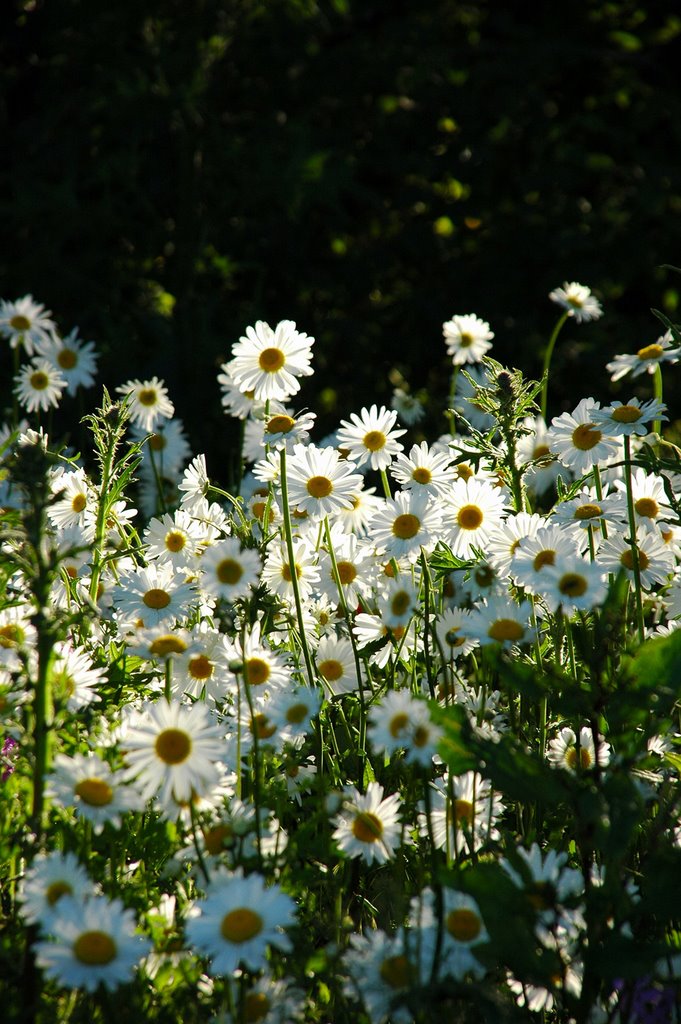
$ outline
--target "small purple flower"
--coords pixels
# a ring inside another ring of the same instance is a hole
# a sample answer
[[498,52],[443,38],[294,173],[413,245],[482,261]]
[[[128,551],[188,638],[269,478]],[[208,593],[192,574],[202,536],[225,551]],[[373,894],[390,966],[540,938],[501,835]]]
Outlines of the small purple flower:
[[2,751],[0,755],[0,761],[3,767],[2,773],[0,777],[0,781],[5,782],[14,771],[11,753],[15,747],[18,748],[18,742],[8,735],[3,742]]

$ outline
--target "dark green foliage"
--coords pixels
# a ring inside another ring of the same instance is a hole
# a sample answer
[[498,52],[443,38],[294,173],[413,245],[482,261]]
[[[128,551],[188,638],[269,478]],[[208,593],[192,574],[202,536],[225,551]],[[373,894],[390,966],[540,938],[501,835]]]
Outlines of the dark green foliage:
[[0,295],[10,299],[29,292],[103,347],[102,381],[111,387],[132,376],[155,372],[164,377],[198,447],[226,461],[234,441],[217,405],[216,370],[248,323],[291,318],[316,339],[315,376],[304,397],[322,416],[323,430],[360,403],[390,398],[389,372],[396,366],[415,388],[428,387],[435,416],[446,403],[448,372],[440,325],[454,313],[476,312],[492,323],[498,357],[536,377],[555,311],[536,302],[565,279],[585,281],[602,298],[608,317],[587,329],[568,324],[554,361],[550,416],[572,402],[575,373],[602,393],[607,358],[652,342],[660,327],[646,309],[658,305],[673,319],[678,303],[678,263],[681,197],[675,154],[681,149],[680,20],[672,0],[642,5],[631,0],[541,5],[389,0],[205,0],[195,3],[126,0],[104,6],[77,0],[7,0],[0,42],[0,208],[5,242],[0,257]]

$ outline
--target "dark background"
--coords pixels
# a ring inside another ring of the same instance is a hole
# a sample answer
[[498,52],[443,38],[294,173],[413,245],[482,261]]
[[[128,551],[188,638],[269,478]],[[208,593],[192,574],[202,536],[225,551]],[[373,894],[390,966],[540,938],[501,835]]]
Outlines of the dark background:
[[[215,460],[228,458],[234,434],[221,411],[216,373],[247,324],[289,318],[315,339],[315,376],[305,383],[298,401],[318,411],[322,434],[364,403],[391,401],[393,369],[430,394],[428,433],[442,432],[449,371],[441,327],[454,313],[477,313],[495,329],[494,357],[538,376],[543,347],[559,312],[546,295],[565,280],[578,280],[594,289],[606,308],[603,320],[580,327],[568,322],[554,359],[549,415],[572,408],[583,395],[613,396],[603,365],[617,353],[635,351],[662,333],[650,306],[676,317],[681,277],[661,265],[681,263],[681,11],[676,2],[523,3],[380,0],[115,0],[5,0],[0,45],[0,296],[12,300],[28,292],[54,312],[64,332],[75,326],[102,351],[98,382],[113,387],[131,377],[164,376],[196,451],[207,450]],[[648,377],[620,385],[621,397],[649,393]],[[5,351],[0,366],[8,384],[12,361]]]

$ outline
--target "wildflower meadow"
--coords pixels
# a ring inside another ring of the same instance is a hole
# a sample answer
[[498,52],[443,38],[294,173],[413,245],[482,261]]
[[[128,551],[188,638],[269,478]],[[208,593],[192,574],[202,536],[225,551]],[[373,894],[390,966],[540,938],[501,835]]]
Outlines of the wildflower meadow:
[[[537,380],[494,359],[494,329],[477,314],[458,314],[442,325],[452,382],[437,438],[423,436],[424,408],[403,379],[387,406],[348,409],[329,437],[316,430],[313,338],[291,320],[247,326],[213,384],[214,402],[241,426],[241,474],[230,480],[193,449],[163,379],[127,379],[108,391],[97,384],[97,344],[58,329],[51,312],[29,295],[0,303],[7,420],[0,429],[0,985],[4,1022],[103,1024],[124,1020],[179,1024],[408,1024],[537,1021],[546,1024],[670,1024],[681,1020],[681,518],[681,461],[664,394],[676,388],[681,329],[654,310],[641,348],[608,361],[611,395],[582,394],[589,381],[575,380],[572,411],[549,417],[552,357],[566,324],[581,333],[607,312],[587,286],[565,281],[539,308],[547,337]],[[88,445],[78,452],[70,441],[79,422]]]

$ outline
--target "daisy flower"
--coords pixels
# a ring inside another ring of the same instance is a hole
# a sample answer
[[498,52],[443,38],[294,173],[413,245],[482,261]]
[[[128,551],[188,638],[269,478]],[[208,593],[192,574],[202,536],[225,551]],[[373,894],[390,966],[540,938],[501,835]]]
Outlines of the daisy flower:
[[619,443],[611,436],[607,436],[602,429],[597,426],[595,416],[601,406],[592,398],[586,398],[581,400],[572,413],[565,413],[553,419],[549,433],[550,443],[562,464],[568,467],[578,476],[585,474],[595,465],[616,455],[619,450]]
[[300,390],[299,377],[312,375],[313,371],[310,365],[314,340],[303,333],[297,331],[294,321],[284,320],[279,323],[274,330],[265,322],[257,321],[254,327],[246,327],[246,333],[233,347],[231,360],[225,368],[238,388],[245,393],[252,392],[255,400],[273,399],[283,401]]
[[96,514],[98,499],[97,493],[83,469],[72,471],[57,472],[51,480],[51,489],[56,500],[48,506],[47,512],[50,522],[61,528],[82,524],[87,512]]
[[593,418],[595,425],[603,428],[605,432],[612,436],[646,435],[649,431],[650,425],[653,421],[668,420],[665,414],[666,406],[656,398],[642,403],[635,396],[625,404],[618,401],[613,402],[610,406],[594,411]]
[[363,536],[367,534],[374,516],[379,508],[383,508],[383,499],[376,496],[374,487],[366,488],[362,485],[355,489],[351,497],[351,507],[339,510],[335,521],[342,525],[345,532]]
[[[568,727],[563,727],[555,738],[550,741],[547,750],[547,760],[556,767],[562,767],[574,772],[579,768],[583,771],[591,769],[596,763],[595,747],[591,727],[585,726],[580,729],[579,744],[579,750],[577,744],[577,737],[574,731]],[[602,767],[609,763],[611,747],[599,736],[598,749],[598,764]]]
[[344,854],[350,857],[360,857],[370,864],[384,864],[394,856],[395,848],[401,842],[401,826],[398,819],[400,800],[396,793],[383,799],[384,789],[379,783],[373,781],[368,784],[366,794],[362,794],[354,787],[349,787],[342,809],[334,821],[336,827],[332,837]]
[[[330,532],[338,575],[346,606],[351,609],[356,608],[361,597],[367,598],[372,590],[376,574],[375,558],[370,547],[358,539],[356,535],[343,532],[336,523]],[[321,549],[320,554],[320,564],[321,578],[319,586],[322,594],[326,596],[333,605],[338,604],[339,594],[331,557],[326,549]]]
[[674,340],[671,331],[667,331],[664,335],[658,338],[656,342],[641,348],[634,354],[624,354],[616,355],[613,361],[609,362],[605,367],[611,375],[611,379],[614,383],[630,372],[633,378],[644,373],[654,373],[656,367],[666,363],[670,364],[678,362],[679,356],[679,349]]
[[106,762],[94,754],[76,754],[72,757],[57,753],[54,760],[54,768],[47,785],[47,794],[61,806],[74,808],[78,816],[86,819],[92,823],[95,834],[99,834],[107,822],[115,828],[120,828],[122,814],[132,810],[143,810],[144,802],[134,788],[125,784],[122,772],[114,772]]
[[560,502],[554,506],[551,516],[551,523],[572,528],[585,530],[589,528],[600,527],[605,523],[613,523],[618,529],[627,519],[626,501],[623,495],[611,493],[599,497],[594,487],[583,487],[574,497]]
[[350,692],[356,691],[359,685],[353,648],[349,639],[339,638],[332,636],[325,636],[320,639],[316,654],[317,671],[326,689],[334,696]]
[[545,517],[538,514],[521,511],[515,515],[511,515],[497,527],[493,528],[488,537],[486,548],[486,552],[489,563],[501,576],[509,573],[512,567],[515,556],[519,549],[521,542],[536,535],[539,530],[546,522]]
[[147,438],[142,449],[144,458],[141,467],[143,473],[154,475],[154,467],[150,464],[152,455],[154,464],[161,477],[170,477],[174,478],[191,455],[191,450],[185,434],[182,420],[175,418],[158,423],[154,432],[147,437],[147,432],[138,427],[131,426],[131,434],[135,440],[142,441]]
[[59,905],[63,898],[71,898],[77,902],[81,902],[95,894],[96,888],[85,869],[71,852],[52,851],[46,854],[38,854],[27,871],[20,888],[20,898],[23,905],[22,914],[24,920],[30,924],[40,924],[44,931],[49,931],[52,920],[59,911]]
[[376,929],[363,934],[354,933],[350,937],[350,944],[344,958],[344,967],[350,977],[344,988],[348,996],[358,998],[363,1004],[371,1021],[377,1024],[389,1020],[399,1024],[406,1024],[414,1018],[406,1006],[400,1006],[400,999],[426,981],[420,968],[419,958],[407,947],[403,931],[392,937],[380,930]]
[[295,444],[287,461],[287,478],[289,499],[292,506],[316,519],[335,514],[339,509],[351,507],[354,493],[361,484],[361,476],[353,471],[354,466],[340,460],[339,453],[332,448],[318,448],[312,445]]
[[424,700],[413,697],[409,691],[403,690],[389,691],[380,704],[373,706],[369,713],[368,722],[372,747],[378,752],[390,756],[396,751],[403,748],[406,752],[405,759],[406,763],[417,763],[429,767],[437,750],[437,746],[442,737],[442,730],[432,722],[428,705]]
[[530,626],[531,606],[527,600],[518,604],[506,596],[500,595],[491,598],[487,604],[472,611],[465,627],[468,636],[478,640],[481,645],[496,643],[507,649],[516,644],[528,644],[534,639],[534,629]]
[[[454,852],[457,856],[476,851],[500,837],[496,824],[504,811],[502,800],[492,789],[491,783],[473,771],[459,776],[448,775],[431,783],[431,826],[433,842],[437,849],[447,849]],[[419,831],[423,838],[430,836],[425,811],[419,816]]]
[[457,373],[453,403],[454,410],[460,415],[475,429],[484,433],[496,426],[494,417],[483,409],[476,400],[479,389],[492,387],[492,374],[486,365],[466,365],[464,372]]
[[[485,974],[486,969],[475,956],[475,948],[490,939],[477,903],[474,898],[460,891],[444,887],[442,891],[442,927],[440,973],[461,982],[468,974],[477,980]],[[417,900],[412,901],[412,915],[416,918],[421,934],[422,958],[431,963],[436,955],[438,926],[435,896],[431,889],[426,889]]]
[[523,891],[528,901],[543,922],[549,924],[553,923],[556,913],[562,909],[562,904],[567,900],[571,900],[583,893],[584,883],[582,872],[567,866],[567,853],[551,849],[543,856],[538,843],[533,843],[529,850],[519,846],[515,851],[518,861],[517,865],[502,857],[500,864],[515,886]]
[[150,520],[144,534],[145,558],[149,561],[168,562],[176,568],[184,568],[194,564],[204,535],[196,521],[186,509],[178,509],[172,515],[167,513],[160,518],[155,517]]
[[404,488],[427,493],[433,496],[442,496],[450,489],[456,477],[451,461],[451,454],[433,451],[425,441],[412,446],[408,457],[401,453],[397,455],[390,469],[391,476]]
[[419,400],[413,395],[398,387],[394,390],[391,403],[392,408],[396,411],[400,420],[408,426],[411,426],[421,421],[425,415],[425,409]]
[[447,661],[452,661],[471,652],[478,644],[477,640],[467,635],[466,628],[467,621],[471,612],[457,608],[445,609],[442,615],[435,619],[435,630],[437,641],[441,648]]
[[256,622],[250,632],[246,633],[245,642],[242,649],[240,638],[236,644],[227,644],[228,660],[241,665],[240,675],[245,677],[252,692],[257,689],[256,696],[273,691],[282,687],[289,687],[291,683],[292,670],[286,657],[282,654],[276,652],[261,638],[260,623]]
[[211,974],[222,976],[234,974],[241,964],[252,972],[267,967],[266,951],[271,944],[288,952],[292,945],[283,930],[295,923],[296,904],[276,885],[266,887],[263,877],[256,873],[244,878],[243,870],[239,869],[231,874],[223,870],[216,872],[206,890],[206,898],[193,904],[185,928],[189,944],[212,961]]
[[238,598],[246,597],[251,589],[258,585],[261,566],[260,558],[256,550],[242,549],[237,538],[228,538],[210,546],[201,557],[199,565],[201,570],[200,585],[203,591],[209,594],[232,602]]
[[24,366],[14,378],[14,391],[19,402],[29,413],[39,409],[46,410],[52,407],[57,408],[67,384],[65,377],[51,362],[44,358],[36,357],[28,364]]
[[94,896],[83,903],[70,899],[63,902],[50,924],[51,941],[39,942],[35,944],[36,962],[50,979],[67,988],[82,988],[92,993],[101,985],[110,990],[129,980],[139,962],[150,951],[150,942],[136,933],[136,922],[133,912],[124,908],[119,900],[109,901],[103,897]]
[[95,667],[90,657],[84,650],[75,647],[69,642],[55,644],[54,656],[51,666],[51,679],[56,699],[65,701],[68,710],[73,712],[101,699],[97,689],[106,681],[106,673],[104,669]]
[[62,374],[66,380],[66,390],[69,395],[75,395],[79,387],[88,388],[94,385],[95,380],[96,366],[98,356],[93,342],[86,342],[78,338],[78,328],[74,328],[67,337],[61,338],[53,334],[48,341],[41,342],[38,347],[40,354],[50,361]]
[[268,549],[268,554],[262,570],[261,580],[269,590],[291,604],[294,600],[292,581],[293,572],[295,572],[302,599],[307,599],[320,577],[317,552],[303,539],[293,541],[293,566],[291,566],[286,544],[271,544]]
[[205,705],[198,703],[188,706],[162,700],[133,714],[126,726],[121,745],[128,768],[125,778],[136,779],[145,800],[156,797],[162,806],[167,807],[175,803],[186,802],[196,794],[201,795],[217,782],[219,778],[215,763],[221,760],[224,752],[224,740],[218,728],[213,722]]
[[307,410],[291,416],[289,409],[272,402],[270,408],[270,414],[265,420],[264,425],[263,442],[278,450],[285,445],[290,447],[296,444],[306,444],[316,419],[316,414]]
[[568,554],[557,555],[555,563],[544,567],[535,587],[549,610],[554,612],[559,606],[568,617],[576,611],[587,611],[601,604],[607,595],[607,575],[601,562],[590,562],[573,550]]
[[183,579],[170,563],[162,563],[127,571],[121,574],[120,583],[114,595],[114,601],[122,616],[127,621],[132,621],[147,627],[170,623],[183,618],[196,598],[196,592],[194,586]]
[[522,426],[529,432],[520,436],[517,442],[517,451],[519,463],[524,467],[523,480],[528,489],[537,495],[542,495],[555,483],[562,470],[555,451],[551,447],[549,431],[543,418],[540,416],[524,418]]
[[416,493],[412,491],[397,492],[395,498],[386,501],[383,506],[373,517],[371,523],[371,535],[377,549],[396,559],[406,557],[413,563],[418,559],[422,548],[432,550],[440,538],[441,514],[435,503],[427,493]]
[[261,407],[262,403],[255,400],[254,391],[241,391],[236,384],[229,370],[229,364],[224,362],[221,366],[221,372],[217,378],[222,392],[221,403],[226,414],[241,420],[247,420],[256,409]]
[[486,481],[471,478],[467,480],[458,479],[442,504],[443,523],[446,541],[456,557],[467,558],[472,555],[474,547],[485,550],[486,543],[492,530],[498,527],[505,514],[505,497],[501,491]]
[[116,388],[117,393],[128,399],[128,406],[131,424],[141,427],[144,431],[149,432],[155,430],[159,421],[172,418],[174,414],[174,406],[168,397],[168,393],[163,381],[155,376],[149,380],[141,381],[138,378]]
[[300,687],[291,691],[281,689],[277,691],[267,705],[268,716],[282,735],[286,742],[299,744],[312,729],[312,721],[318,714],[321,707],[322,698],[318,692],[308,687]]
[[476,363],[480,362],[488,350],[492,347],[491,340],[495,337],[488,323],[474,315],[456,315],[443,324],[443,333],[448,355],[452,357],[453,365],[458,366],[468,363]]
[[15,301],[1,300],[0,305],[0,335],[8,339],[11,348],[15,349],[22,345],[28,356],[32,356],[41,343],[50,341],[56,329],[51,312],[45,309],[44,305],[36,303],[31,294]]
[[[634,467],[631,476],[631,489],[636,523],[650,527],[661,519],[675,518],[675,514],[666,492],[665,487],[664,477],[654,474],[647,474],[643,467]],[[621,493],[623,502],[626,491],[626,481],[618,480],[614,482],[614,487]]]
[[568,311],[568,315],[580,323],[598,319],[604,314],[600,303],[591,292],[589,288],[576,282],[564,282],[562,288],[556,288],[549,293],[549,298],[564,309]]
[[[641,588],[648,591],[656,584],[666,584],[675,570],[675,558],[658,533],[639,527],[636,537],[639,575]],[[621,535],[616,535],[605,541],[598,551],[597,560],[601,570],[616,573],[623,567],[633,589],[635,585],[634,564],[634,555],[630,542]]]
[[390,465],[394,456],[403,451],[403,446],[396,440],[407,431],[393,428],[397,418],[397,412],[384,407],[378,408],[374,403],[370,409],[363,408],[360,414],[351,414],[350,420],[341,420],[341,428],[337,433],[337,443],[340,448],[348,451],[348,457],[359,467],[365,466],[374,470],[386,470]]

